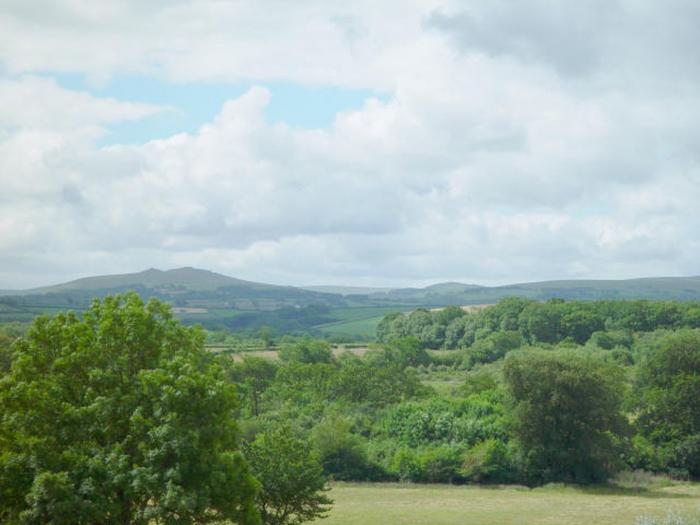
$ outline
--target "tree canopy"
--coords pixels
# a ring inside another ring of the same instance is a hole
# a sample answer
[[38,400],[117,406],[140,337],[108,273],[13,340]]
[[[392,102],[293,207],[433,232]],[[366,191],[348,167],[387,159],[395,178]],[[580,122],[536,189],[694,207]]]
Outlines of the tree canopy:
[[183,327],[172,318],[169,306],[152,299],[147,305],[134,293],[95,301],[81,319],[72,313],[36,318],[27,336],[13,346],[11,369],[0,380],[0,522],[12,524],[184,524],[229,521],[248,525],[259,522],[254,502],[257,485],[238,447],[236,425],[232,416],[237,404],[235,390],[214,358],[204,351],[201,332]]
[[530,350],[509,355],[504,362],[504,377],[507,390],[512,399],[511,406],[514,436],[522,448],[525,472],[534,482],[565,481],[584,483],[604,480],[613,468],[615,459],[615,437],[624,430],[624,420],[621,413],[622,391],[622,377],[617,367],[598,358],[573,351],[554,351]]
[[655,470],[669,468],[678,473],[696,477],[700,476],[700,410],[698,406],[700,398],[700,332],[696,330],[685,330],[663,336],[658,343],[652,347],[642,362],[637,380],[639,424],[643,436],[650,441],[658,449],[657,458],[650,458],[650,463],[644,466]]

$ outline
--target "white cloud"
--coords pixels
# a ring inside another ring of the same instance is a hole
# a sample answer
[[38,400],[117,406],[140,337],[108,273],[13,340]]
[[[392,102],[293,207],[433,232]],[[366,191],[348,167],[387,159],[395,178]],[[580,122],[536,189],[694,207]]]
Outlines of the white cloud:
[[[217,117],[197,131],[139,145],[97,147],[96,141],[108,123],[143,118],[164,108],[100,98],[63,89],[49,79],[29,76],[0,81],[0,287],[22,286],[86,274],[184,265],[201,266],[246,278],[285,283],[339,282],[404,284],[449,279],[488,283],[571,277],[614,277],[697,273],[700,177],[698,162],[700,95],[683,80],[659,77],[670,68],[686,68],[688,79],[695,73],[683,14],[692,14],[692,5],[680,1],[651,13],[653,4],[614,3],[609,19],[577,3],[575,30],[561,34],[573,12],[530,1],[527,17],[508,3],[474,2],[449,5],[436,2],[369,3],[344,7],[326,2],[254,4],[209,2],[116,2],[103,6],[75,1],[53,3],[43,15],[23,2],[7,3],[0,15],[0,53],[9,71],[77,70],[96,79],[137,71],[185,80],[284,79],[299,82],[392,90],[387,100],[369,99],[361,109],[339,113],[331,127],[311,130],[266,122],[264,112],[271,93],[258,86],[224,105]],[[678,26],[677,38],[665,30],[658,50],[643,39],[650,26],[659,31],[658,17]],[[48,29],[28,40],[18,37],[33,22]]]

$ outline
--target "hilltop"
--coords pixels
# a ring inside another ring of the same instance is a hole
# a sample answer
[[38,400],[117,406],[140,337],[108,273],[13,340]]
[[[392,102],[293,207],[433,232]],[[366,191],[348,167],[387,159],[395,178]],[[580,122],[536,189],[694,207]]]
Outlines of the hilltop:
[[60,284],[22,291],[21,294],[38,294],[55,293],[69,291],[84,291],[117,290],[139,287],[155,289],[163,288],[196,291],[208,291],[223,287],[233,286],[258,290],[281,288],[288,288],[237,279],[207,270],[187,267],[162,271],[164,270],[152,268],[140,272],[111,275],[105,275],[86,277]]

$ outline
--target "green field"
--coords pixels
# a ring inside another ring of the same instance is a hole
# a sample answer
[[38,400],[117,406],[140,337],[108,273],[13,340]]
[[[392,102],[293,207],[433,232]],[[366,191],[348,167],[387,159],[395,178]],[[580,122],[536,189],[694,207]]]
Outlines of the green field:
[[518,487],[487,488],[471,486],[382,484],[334,484],[330,494],[335,503],[328,519],[316,523],[327,525],[569,525],[634,525],[637,517],[644,515],[664,518],[671,511],[687,513],[700,511],[700,484],[681,484],[644,490],[632,490],[601,488],[584,489],[555,486],[533,489]]
[[336,308],[332,309],[329,315],[339,321],[337,321],[314,326],[313,328],[327,335],[345,335],[371,338],[375,336],[377,325],[385,315],[392,312],[401,311],[405,309],[400,307],[350,307],[346,308]]
[[325,335],[341,335],[354,336],[366,338],[371,338],[375,336],[376,332],[376,328],[383,316],[369,318],[351,321],[346,321],[313,327]]

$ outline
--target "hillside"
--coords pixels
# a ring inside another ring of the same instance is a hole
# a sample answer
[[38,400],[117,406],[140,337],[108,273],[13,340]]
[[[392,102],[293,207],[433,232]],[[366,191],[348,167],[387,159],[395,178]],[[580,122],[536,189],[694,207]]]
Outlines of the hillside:
[[22,291],[21,294],[37,294],[56,293],[68,291],[88,291],[126,289],[137,287],[157,289],[161,288],[197,291],[206,291],[228,286],[256,289],[264,289],[285,288],[270,285],[241,280],[206,270],[185,267],[163,271],[152,268],[136,273],[97,276],[87,277],[56,285]]
[[505,297],[518,296],[538,300],[554,298],[587,300],[608,299],[657,299],[700,300],[700,277],[668,277],[619,280],[558,280],[490,287],[452,282],[440,283],[422,288],[389,289],[346,286],[320,286],[304,288],[273,285],[243,280],[201,269],[183,268],[162,271],[153,268],[137,273],[88,277],[56,285],[21,291],[9,291],[0,298],[0,321],[29,320],[39,314],[68,309],[81,310],[87,307],[93,297],[133,290],[145,297],[155,297],[173,304],[176,315],[188,323],[199,323],[208,328],[235,331],[254,331],[264,326],[272,327],[276,333],[324,333],[328,335],[369,337],[382,316],[391,311],[405,311],[420,307],[432,308],[455,304],[459,305],[492,304]]
[[311,305],[335,305],[343,303],[341,295],[315,292],[289,286],[279,286],[242,280],[205,270],[190,268],[182,268],[163,271],[153,268],[136,273],[87,277],[56,285],[12,292],[1,300],[6,304],[12,304],[18,307],[44,308],[49,309],[66,307],[80,310],[88,305],[92,298],[133,290],[145,297],[155,297],[169,302],[177,307],[176,311],[183,314],[193,313],[202,314],[218,309],[241,311],[275,310],[287,307],[298,308]]
[[622,280],[559,280],[516,284],[492,287],[452,283],[442,283],[424,288],[409,288],[392,290],[388,292],[370,294],[370,298],[382,302],[414,303],[429,306],[440,306],[448,304],[477,304],[492,303],[509,296],[518,296],[541,300],[553,298],[588,300],[607,299],[659,299],[700,300],[700,277],[657,277]]

